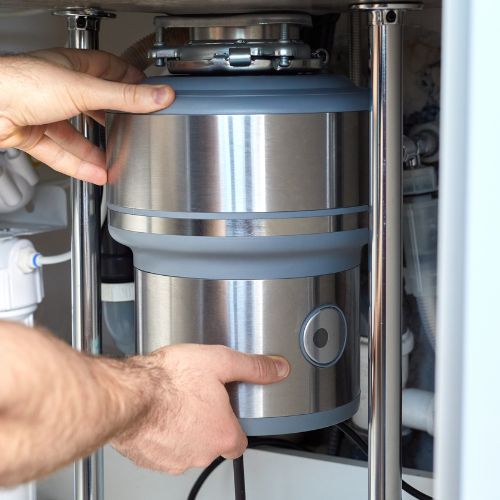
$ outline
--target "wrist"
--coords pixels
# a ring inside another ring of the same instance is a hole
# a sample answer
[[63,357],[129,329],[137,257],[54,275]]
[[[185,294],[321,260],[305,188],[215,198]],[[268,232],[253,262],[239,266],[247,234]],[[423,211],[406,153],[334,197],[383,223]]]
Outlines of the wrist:
[[149,356],[136,356],[125,359],[96,358],[99,365],[98,369],[104,373],[105,379],[101,385],[107,393],[113,407],[113,412],[116,417],[116,424],[110,439],[113,441],[118,440],[123,436],[133,434],[150,413],[153,406],[159,381],[164,375]]
[[97,381],[97,385],[102,393],[103,405],[107,415],[112,416],[113,425],[108,436],[109,439],[120,433],[128,427],[146,411],[149,403],[149,398],[141,386],[140,380],[142,376],[138,372],[135,362],[131,359],[116,359],[101,357],[91,357],[92,377]]

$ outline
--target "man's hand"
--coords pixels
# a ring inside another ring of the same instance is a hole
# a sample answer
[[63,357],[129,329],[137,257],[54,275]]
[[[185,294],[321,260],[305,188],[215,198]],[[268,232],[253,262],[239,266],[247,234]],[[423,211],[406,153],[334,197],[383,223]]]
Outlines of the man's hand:
[[220,455],[232,459],[242,455],[247,445],[247,439],[232,410],[225,384],[236,381],[241,381],[258,384],[268,384],[280,381],[288,376],[290,366],[283,358],[247,355],[222,346],[174,345],[160,350],[145,358],[136,358],[139,366],[143,365],[153,375],[150,387],[144,389],[152,392],[150,405],[147,411],[129,428],[115,438],[112,443],[119,451],[140,466],[176,474],[181,473],[191,467],[205,467]]
[[220,346],[178,345],[163,348],[148,356],[138,356],[123,360],[88,356],[78,352],[46,332],[13,323],[0,322],[0,486],[9,486],[41,477],[64,465],[89,454],[109,441],[122,453],[141,466],[177,474],[189,467],[207,465],[219,454],[233,459],[243,453],[247,440],[230,406],[225,384],[234,381],[262,384],[278,382],[288,376],[289,364],[282,358],[246,355]]
[[173,90],[167,86],[137,85],[144,77],[143,73],[111,54],[99,51],[85,51],[70,49],[51,49],[18,56],[5,56],[0,58],[0,148],[19,148],[62,173],[97,184],[104,184],[107,178],[104,153],[83,138],[66,120],[83,112],[104,125],[104,114],[102,110],[108,109],[136,113],[146,113],[156,111],[170,105],[175,97]]

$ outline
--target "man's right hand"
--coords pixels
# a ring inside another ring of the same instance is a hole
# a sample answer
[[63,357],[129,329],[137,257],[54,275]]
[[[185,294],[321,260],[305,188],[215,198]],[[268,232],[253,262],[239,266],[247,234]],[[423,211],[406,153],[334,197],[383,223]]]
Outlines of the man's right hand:
[[263,384],[278,382],[289,374],[289,366],[286,359],[243,354],[221,346],[208,346],[185,344],[166,347],[146,356],[136,356],[124,360],[89,356],[76,351],[47,332],[15,323],[0,322],[0,462],[0,486],[10,486],[42,477],[75,460],[88,455],[109,441],[123,454],[141,466],[170,473],[179,473],[190,467],[207,465],[219,455],[234,459],[242,454],[247,444],[247,440],[231,408],[225,384],[235,381]]
[[132,425],[117,436],[112,442],[115,448],[139,466],[176,474],[181,473],[191,467],[205,467],[219,456],[231,459],[241,456],[247,445],[247,439],[232,410],[225,384],[236,381],[263,384],[279,382],[288,376],[290,368],[288,362],[283,358],[242,354],[222,346],[208,346],[185,344],[163,348],[146,357],[131,358],[129,362],[150,375],[149,387],[143,387],[145,395],[149,393],[149,406]]

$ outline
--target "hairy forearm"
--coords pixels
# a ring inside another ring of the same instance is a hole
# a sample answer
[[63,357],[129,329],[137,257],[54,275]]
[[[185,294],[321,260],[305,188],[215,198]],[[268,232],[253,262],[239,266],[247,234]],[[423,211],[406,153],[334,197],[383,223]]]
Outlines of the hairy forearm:
[[93,358],[79,353],[46,332],[12,323],[0,323],[0,485],[15,484],[45,475],[59,467],[88,454],[127,428],[148,409],[150,398],[147,392],[150,385],[150,375],[145,359],[133,358],[127,361],[102,358]]
[[232,410],[225,384],[238,381],[262,384],[278,382],[288,376],[290,366],[283,358],[244,354],[222,346],[174,345],[162,348],[149,355],[120,360],[92,357],[74,351],[68,346],[42,330],[30,329],[18,324],[0,322],[0,485],[12,485],[40,477],[91,452],[108,441],[120,452],[140,466],[172,473],[180,473],[190,467],[205,467],[217,457],[236,458],[242,454],[247,444],[247,439]]

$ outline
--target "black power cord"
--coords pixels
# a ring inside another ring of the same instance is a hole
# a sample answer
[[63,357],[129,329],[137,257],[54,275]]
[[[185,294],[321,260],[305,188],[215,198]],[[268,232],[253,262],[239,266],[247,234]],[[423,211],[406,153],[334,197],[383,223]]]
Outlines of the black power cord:
[[221,463],[226,460],[222,457],[217,457],[211,464],[205,468],[197,479],[192,488],[188,496],[188,500],[195,500],[201,488],[206,480],[209,476]]
[[[249,448],[256,448],[260,446],[273,446],[302,451],[310,451],[306,448],[279,438],[253,438],[249,443]],[[218,457],[201,473],[192,488],[188,496],[187,500],[195,500],[201,488],[208,477],[225,459],[222,457]],[[347,437],[368,457],[368,445],[350,426],[344,423],[339,423],[336,427]],[[407,493],[419,500],[433,500],[432,497],[420,491],[403,481],[402,484],[402,489]],[[236,481],[242,479],[244,489],[244,483],[243,460],[237,466],[234,460],[235,488],[235,492],[237,487]],[[240,497],[236,496],[236,500],[244,500],[246,496]],[[241,478],[238,478],[240,472],[237,471],[237,467],[241,467]]]
[[[366,442],[357,434],[355,430],[345,423],[337,424],[337,428],[347,437],[368,457],[368,446]],[[402,481],[402,490],[419,500],[433,500],[432,497],[418,490],[404,481]]]
[[[306,448],[285,440],[277,438],[250,438],[248,448],[255,448],[265,446],[272,446],[302,451],[309,451]],[[202,472],[194,484],[186,500],[196,500],[198,494],[204,483],[210,475],[219,465],[226,460],[222,457],[218,457],[207,467]],[[235,469],[235,465],[233,462],[233,468],[235,475],[235,490],[236,488],[236,481],[239,474]],[[243,466],[243,463],[241,460],[241,470],[244,475]],[[244,476],[243,477],[243,485],[244,483]]]
[[245,480],[244,471],[244,465],[243,456],[242,456],[234,460],[233,461],[234,487],[235,487],[235,500],[246,500]]

